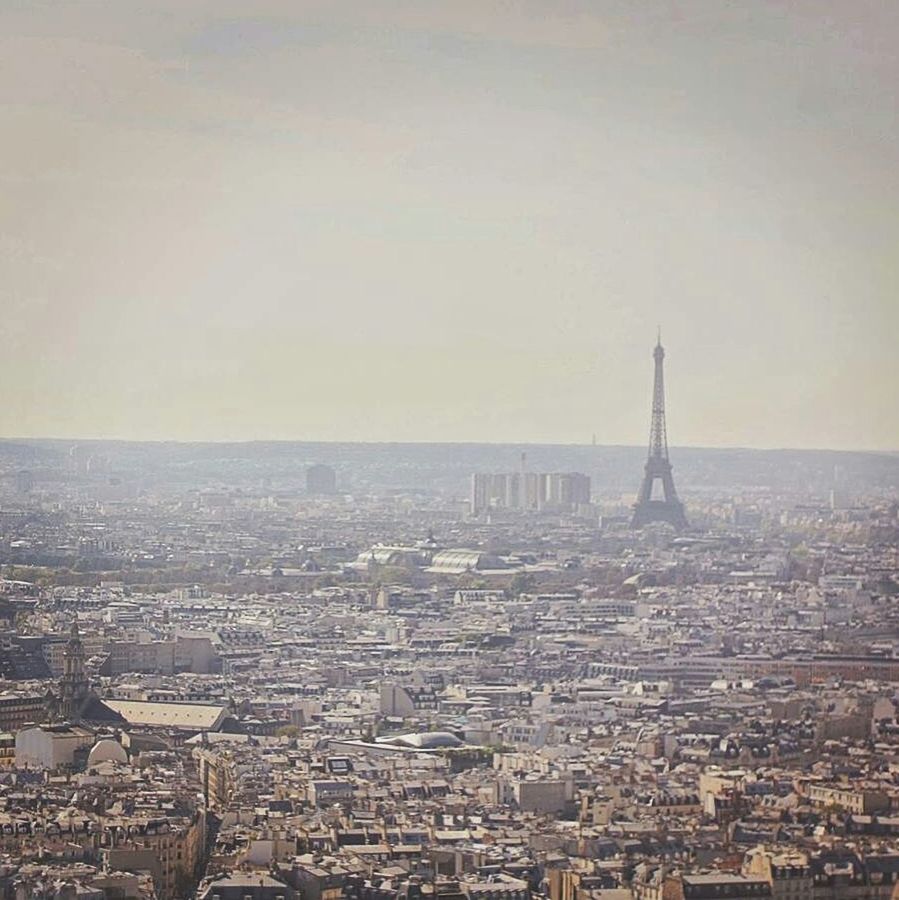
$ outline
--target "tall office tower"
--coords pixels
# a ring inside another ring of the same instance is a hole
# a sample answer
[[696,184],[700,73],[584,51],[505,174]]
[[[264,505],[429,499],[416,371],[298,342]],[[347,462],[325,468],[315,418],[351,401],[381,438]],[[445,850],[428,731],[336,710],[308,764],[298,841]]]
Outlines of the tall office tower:
[[542,473],[517,471],[519,472],[489,474],[483,473],[473,473],[470,483],[470,509],[473,516],[491,508],[524,511],[540,511],[546,509],[560,511],[571,510],[582,504],[588,504],[591,499],[590,478],[582,473]]
[[591,491],[590,478],[582,473],[571,472],[573,473],[556,473],[550,476],[550,488],[548,502],[566,508],[589,503],[591,499]]
[[[644,475],[634,510],[631,527],[638,528],[655,521],[667,522],[679,530],[688,526],[682,503],[677,496],[672,475],[672,467],[669,460],[666,428],[663,367],[664,353],[659,337],[653,355],[655,365],[651,425],[648,456],[644,471]],[[662,497],[653,499],[653,488],[658,482],[662,487]]]
[[482,473],[472,473],[471,478],[470,501],[470,514],[475,516],[488,507],[489,503],[489,498],[490,476]]
[[321,464],[316,464],[309,467],[306,473],[306,489],[308,494],[317,495],[322,495],[335,494],[337,490],[336,479],[336,473],[331,467]]
[[478,515],[489,508],[497,508],[510,509],[517,508],[519,486],[517,473],[474,473],[471,477],[470,506],[471,515]]

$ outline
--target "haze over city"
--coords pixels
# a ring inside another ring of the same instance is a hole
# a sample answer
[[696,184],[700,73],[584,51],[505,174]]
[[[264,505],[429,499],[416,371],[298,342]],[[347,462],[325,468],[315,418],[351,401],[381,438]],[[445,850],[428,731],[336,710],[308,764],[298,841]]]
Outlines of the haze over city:
[[899,2],[881,0],[0,0],[0,351],[0,900],[899,900],[899,303]]
[[899,6],[873,0],[603,2],[253,2],[10,2],[0,8],[4,140],[0,146],[0,298],[5,377],[0,433],[8,437],[228,440],[514,441],[643,445],[647,431],[652,347],[659,324],[667,350],[669,435],[673,445],[896,450],[899,205],[899,127],[897,121]]

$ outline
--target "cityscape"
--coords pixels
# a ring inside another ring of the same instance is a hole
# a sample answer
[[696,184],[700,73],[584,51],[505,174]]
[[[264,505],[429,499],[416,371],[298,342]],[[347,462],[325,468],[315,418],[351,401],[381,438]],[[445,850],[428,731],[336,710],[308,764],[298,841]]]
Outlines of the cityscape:
[[899,7],[894,0],[667,0],[653,4],[617,0],[8,0],[0,5],[0,352],[0,900],[899,900],[899,255]]
[[[617,455],[602,447],[400,446],[281,445],[232,447],[14,441],[2,443],[0,694],[0,887],[11,897],[394,898],[430,897],[577,900],[686,897],[885,898],[899,895],[899,656],[896,652],[899,581],[899,456],[857,453],[684,451],[683,502],[675,490],[666,432],[662,342],[655,346],[650,438],[642,477],[636,449]],[[548,466],[578,460],[590,471],[531,471],[531,456]],[[518,471],[491,472],[499,458]]]

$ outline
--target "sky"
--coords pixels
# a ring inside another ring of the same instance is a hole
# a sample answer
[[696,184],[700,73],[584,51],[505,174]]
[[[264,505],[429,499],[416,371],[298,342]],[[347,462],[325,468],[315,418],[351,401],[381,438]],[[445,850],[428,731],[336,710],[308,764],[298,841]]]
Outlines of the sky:
[[3,0],[0,11],[0,346],[3,355],[0,436],[205,440],[515,441],[642,445],[649,429],[653,346],[658,326],[665,346],[669,441],[676,445],[898,450],[899,362],[899,5],[893,0],[590,0],[344,0]]

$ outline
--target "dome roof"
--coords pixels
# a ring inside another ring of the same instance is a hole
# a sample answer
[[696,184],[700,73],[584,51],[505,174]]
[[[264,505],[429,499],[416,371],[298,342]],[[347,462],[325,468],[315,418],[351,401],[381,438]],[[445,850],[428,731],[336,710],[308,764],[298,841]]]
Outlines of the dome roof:
[[93,746],[88,757],[88,767],[90,767],[106,761],[112,761],[127,764],[128,760],[127,753],[120,743],[111,739],[103,739]]

